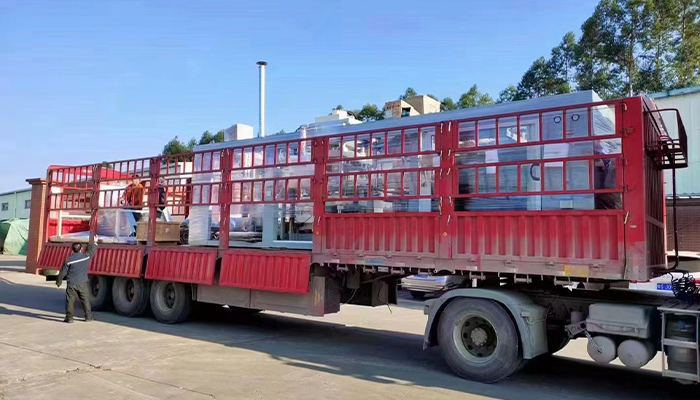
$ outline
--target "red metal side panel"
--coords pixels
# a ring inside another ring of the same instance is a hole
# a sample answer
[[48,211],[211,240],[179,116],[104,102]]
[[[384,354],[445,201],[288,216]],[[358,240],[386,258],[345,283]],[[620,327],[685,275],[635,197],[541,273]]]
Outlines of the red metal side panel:
[[212,285],[214,281],[214,274],[217,255],[217,249],[197,248],[161,247],[163,248],[151,248],[148,255],[147,267],[145,277],[150,279],[189,283],[205,284]]
[[538,212],[498,212],[458,213],[455,240],[456,257],[478,262],[480,269],[513,272],[524,272],[525,264],[532,263],[527,270],[531,273],[538,273],[531,268],[543,268],[539,273],[554,273],[554,264],[570,264],[590,267],[594,269],[590,274],[595,274],[595,268],[600,268],[607,276],[616,275],[622,276],[624,272],[624,228],[622,211],[598,211],[577,213],[536,211]]
[[226,286],[279,292],[304,294],[308,292],[311,256],[308,252],[291,252],[239,250],[229,250],[223,253],[219,283],[222,286]]
[[138,278],[141,277],[141,271],[143,262],[144,250],[144,246],[124,245],[100,245],[94,258],[91,262],[89,272],[92,274],[117,276]]
[[46,269],[60,269],[65,260],[72,252],[70,243],[56,243],[46,242],[43,246],[38,262],[39,268]]
[[437,248],[439,237],[439,217],[437,213],[385,213],[325,214],[325,221],[324,250],[339,253],[355,253],[367,255],[408,254],[437,256]]

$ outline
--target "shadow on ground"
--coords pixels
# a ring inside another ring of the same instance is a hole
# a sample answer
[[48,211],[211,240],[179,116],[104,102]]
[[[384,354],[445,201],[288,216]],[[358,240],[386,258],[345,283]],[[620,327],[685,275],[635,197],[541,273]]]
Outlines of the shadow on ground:
[[[689,394],[698,387],[684,387],[651,371],[633,371],[617,366],[599,366],[591,362],[555,357],[534,362],[512,378],[495,385],[490,385],[466,381],[455,376],[443,361],[438,348],[421,351],[422,336],[395,332],[379,331],[263,313],[254,315],[229,312],[223,309],[208,313],[198,320],[176,325],[165,325],[148,318],[127,318],[108,312],[96,312],[96,319],[103,322],[155,332],[217,343],[228,346],[262,352],[286,364],[332,374],[337,374],[379,383],[439,387],[461,392],[510,400],[575,398],[582,399],[623,398],[638,399],[673,399],[698,398]],[[63,310],[64,292],[49,287],[15,284],[0,278],[0,316],[5,314],[58,321]],[[252,330],[263,335],[261,340],[236,341],[241,332]],[[26,309],[19,311],[7,309],[8,304]]]

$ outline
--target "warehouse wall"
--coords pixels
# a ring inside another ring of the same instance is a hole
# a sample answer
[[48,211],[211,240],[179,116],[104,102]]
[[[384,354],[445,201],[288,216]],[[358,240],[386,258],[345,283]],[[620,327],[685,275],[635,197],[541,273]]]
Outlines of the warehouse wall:
[[[677,108],[681,115],[688,138],[689,168],[678,170],[676,175],[677,189],[678,195],[700,194],[700,86],[676,91],[655,93],[651,95],[659,108]],[[675,121],[672,113],[663,113],[662,115],[671,135],[675,137],[677,130]],[[671,179],[671,172],[666,171],[665,188],[666,194],[672,194]]]
[[30,210],[30,204],[25,203],[31,199],[31,189],[0,194],[0,221],[7,220],[13,218],[29,218]]

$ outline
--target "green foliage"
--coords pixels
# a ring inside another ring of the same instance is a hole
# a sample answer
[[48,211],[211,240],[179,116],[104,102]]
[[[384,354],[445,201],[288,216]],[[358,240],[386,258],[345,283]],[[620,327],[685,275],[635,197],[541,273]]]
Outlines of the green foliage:
[[198,144],[203,145],[215,142],[215,136],[208,131],[205,131],[202,135],[198,143]]
[[405,93],[399,96],[399,100],[404,100],[412,97],[417,96],[417,92],[411,87],[408,87],[405,92]]
[[170,141],[164,146],[162,154],[165,155],[171,155],[185,153],[192,151],[193,146],[189,146],[189,144],[185,144],[179,140],[177,136]]
[[520,100],[565,93],[569,93],[571,88],[566,80],[561,77],[561,73],[554,68],[551,62],[540,56],[525,73],[517,87],[515,99]]
[[473,107],[477,105],[477,100],[480,95],[477,85],[473,85],[469,90],[461,95],[457,103],[459,109]]
[[215,135],[206,130],[201,136],[199,142],[194,138],[190,139],[186,144],[180,140],[177,136],[165,145],[162,154],[165,155],[170,155],[186,153],[193,151],[194,147],[198,145],[203,145],[213,143],[224,142],[224,130],[219,130]]
[[445,97],[441,102],[441,111],[447,111],[454,110],[458,109],[458,105],[455,103],[451,97]]
[[503,103],[512,101],[516,100],[517,92],[517,88],[513,85],[509,85],[509,86],[499,93],[499,96],[496,102],[499,103]]
[[697,0],[675,0],[673,3],[670,15],[673,21],[673,27],[674,39],[672,42],[672,51],[673,55],[669,61],[670,67],[670,84],[668,89],[678,88],[696,85],[700,85],[700,2]]
[[375,121],[384,119],[384,109],[379,109],[376,104],[370,104],[368,103],[363,106],[361,110],[357,111],[353,111],[352,114],[356,118],[364,122]]

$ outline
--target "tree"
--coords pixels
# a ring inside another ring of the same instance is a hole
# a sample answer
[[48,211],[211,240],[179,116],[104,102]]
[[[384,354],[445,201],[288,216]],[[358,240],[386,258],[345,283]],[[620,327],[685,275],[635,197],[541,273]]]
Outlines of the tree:
[[212,134],[207,130],[202,135],[198,143],[199,145],[203,145],[211,143],[215,141],[215,136]]
[[499,93],[499,96],[496,102],[497,103],[501,103],[510,102],[516,100],[517,92],[517,88],[513,85],[509,85],[509,86]]
[[696,0],[675,0],[673,10],[675,32],[672,50],[673,54],[670,61],[671,73],[671,84],[669,88],[677,88],[690,86],[700,84],[700,3]]
[[477,85],[473,85],[469,90],[461,95],[457,103],[459,109],[473,107],[477,105],[477,100],[480,95]]
[[459,108],[457,104],[455,103],[451,97],[445,97],[441,102],[441,111],[448,111],[455,110]]
[[375,121],[384,119],[384,109],[379,109],[376,104],[370,104],[368,103],[363,106],[361,110],[353,112],[353,115],[359,120],[364,122]]
[[559,45],[552,49],[550,60],[549,59],[550,67],[556,76],[569,83],[573,80],[575,71],[576,55],[577,44],[574,32],[568,32],[562,39]]
[[575,57],[577,64],[575,79],[577,84],[578,90],[595,90],[604,100],[615,96],[620,85],[620,79],[619,74],[601,53],[601,48],[598,37],[599,25],[597,19],[592,16],[585,21],[582,26],[582,34],[575,51]]
[[344,110],[343,106],[342,105],[338,105],[332,110]]
[[399,100],[404,100],[412,97],[417,96],[417,92],[411,87],[408,87],[405,92],[404,94],[399,97]]
[[595,29],[595,35],[589,35],[589,39],[596,49],[595,56],[611,65],[614,73],[618,74],[623,86],[616,88],[617,95],[633,95],[638,72],[637,57],[640,45],[645,35],[645,28],[649,26],[645,19],[649,16],[644,11],[644,3],[651,0],[601,0],[591,17],[583,24],[589,29]]
[[675,21],[673,4],[679,2],[676,0],[654,0],[644,2],[642,20],[644,24],[644,28],[640,35],[641,52],[637,59],[638,71],[636,79],[636,89],[651,92],[661,91],[670,86],[671,76],[671,66],[669,61],[672,57],[673,38],[674,32],[673,26]]
[[476,102],[477,106],[482,106],[495,104],[495,102],[491,96],[489,94],[485,93],[481,93],[477,98]]
[[185,144],[179,140],[177,136],[170,141],[164,146],[162,154],[165,155],[171,155],[184,153],[191,152],[196,142],[193,138],[188,144]]
[[557,94],[566,93],[571,91],[569,84],[562,78],[558,76],[551,63],[547,61],[544,57],[540,57],[533,63],[523,76],[518,86],[515,98],[518,100],[527,99]]
[[212,143],[216,143],[223,142],[224,140],[224,130],[219,130],[216,134],[212,134],[208,131],[205,131],[202,135],[198,143],[196,144],[200,145],[204,145]]

